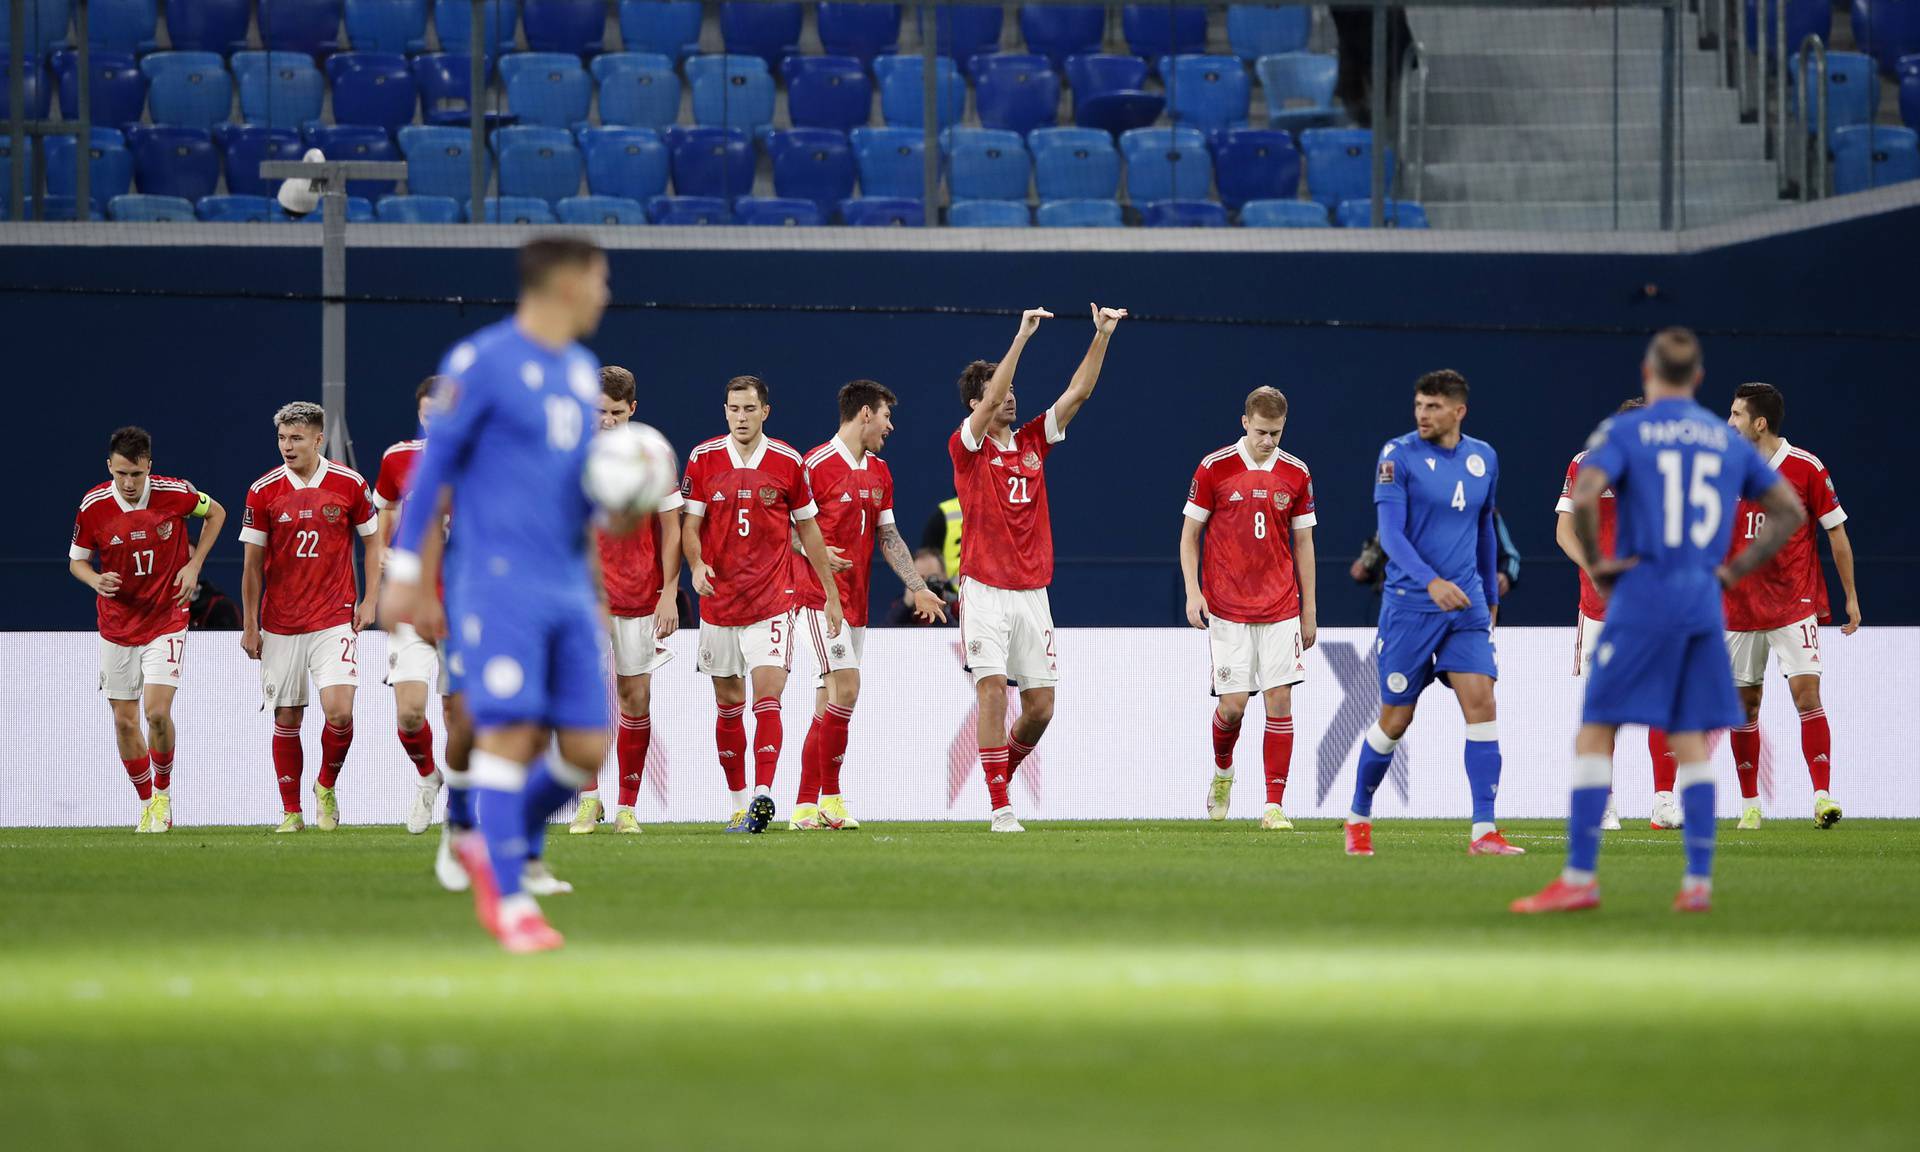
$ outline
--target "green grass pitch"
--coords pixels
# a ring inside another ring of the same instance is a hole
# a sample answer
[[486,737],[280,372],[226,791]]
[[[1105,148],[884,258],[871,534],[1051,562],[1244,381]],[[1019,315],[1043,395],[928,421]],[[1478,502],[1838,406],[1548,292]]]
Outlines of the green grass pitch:
[[552,836],[551,860],[579,891],[545,903],[570,945],[555,956],[506,958],[473,925],[468,899],[439,892],[428,869],[434,840],[380,827],[278,838],[256,829],[180,829],[162,838],[115,830],[0,830],[0,1144],[10,1149],[799,1148],[915,1150],[1422,1147],[1912,1148],[1920,1117],[1920,840],[1912,823],[1849,820],[1830,832],[1782,818],[1753,834],[1722,825],[1717,908],[1704,918],[1668,912],[1682,862],[1675,837],[1634,825],[1607,838],[1602,910],[1526,921],[1503,910],[1559,867],[1560,827],[1545,821],[1512,826],[1526,859],[1468,859],[1464,822],[1382,822],[1374,860],[1348,860],[1331,821],[1266,835],[1246,823],[1037,824],[1023,837],[988,836],[983,825],[872,824],[855,833],[723,837],[715,827],[659,826],[636,838]]

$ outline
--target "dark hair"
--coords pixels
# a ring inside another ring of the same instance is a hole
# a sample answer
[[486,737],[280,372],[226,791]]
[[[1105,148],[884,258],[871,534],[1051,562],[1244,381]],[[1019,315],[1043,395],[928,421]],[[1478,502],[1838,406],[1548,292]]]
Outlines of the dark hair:
[[130,461],[138,461],[142,459],[151,459],[152,440],[150,434],[142,428],[135,426],[126,426],[116,430],[111,434],[109,442],[109,456],[118,455]]
[[859,379],[850,382],[843,386],[838,395],[839,416],[843,423],[854,420],[863,408],[871,408],[877,413],[881,405],[892,406],[897,404],[897,397],[891,390],[873,380]]
[[1465,376],[1450,368],[1428,372],[1416,381],[1416,395],[1440,396],[1458,402],[1466,402],[1469,392],[1469,386]]
[[450,378],[436,375],[431,375],[421,380],[416,386],[415,395],[416,404],[429,396]]
[[963,371],[958,380],[959,391],[964,405],[971,407],[972,403],[983,398],[986,386],[997,368],[997,362],[977,360],[968,365]]
[[1778,388],[1768,383],[1753,382],[1740,385],[1736,390],[1735,399],[1745,400],[1747,415],[1753,419],[1765,419],[1768,433],[1779,436],[1784,422],[1784,397]]
[[1274,387],[1268,386],[1261,386],[1250,392],[1245,402],[1244,414],[1249,417],[1257,415],[1272,419],[1285,419],[1288,409],[1288,403],[1284,394]]
[[1674,327],[1660,331],[1650,343],[1646,356],[1656,378],[1671,386],[1683,387],[1691,385],[1703,366],[1703,355],[1697,336],[1686,328]]
[[630,371],[622,367],[605,364],[600,371],[600,385],[603,396],[616,402],[631,404],[635,402],[637,391],[635,379]]
[[1626,412],[1645,407],[1646,401],[1643,396],[1634,396],[1625,400],[1616,411],[1616,414]]
[[580,237],[564,235],[538,237],[525,243],[519,250],[518,265],[520,286],[523,291],[542,289],[554,273],[562,268],[590,266],[595,260],[604,258],[601,249],[591,241]]
[[762,407],[770,405],[770,391],[766,383],[756,375],[742,375],[729,379],[725,392],[728,396],[737,391],[754,391]]

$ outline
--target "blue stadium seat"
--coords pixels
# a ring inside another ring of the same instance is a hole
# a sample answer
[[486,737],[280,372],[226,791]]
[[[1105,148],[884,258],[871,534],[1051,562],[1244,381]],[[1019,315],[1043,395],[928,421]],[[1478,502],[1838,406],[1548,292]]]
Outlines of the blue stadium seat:
[[[1409,201],[1387,200],[1383,205],[1383,216],[1386,228],[1427,229],[1429,225],[1423,205]],[[1338,226],[1349,228],[1371,228],[1371,199],[1353,199],[1343,201],[1338,205],[1335,215]]]
[[752,193],[756,158],[751,134],[744,130],[712,127],[675,128],[666,135],[675,192],[683,197],[716,197],[729,201]]
[[832,128],[843,131],[867,124],[871,117],[873,87],[857,57],[836,56],[790,57],[784,62],[783,69],[788,85],[788,110],[792,123],[798,127]]
[[216,222],[267,223],[286,221],[286,214],[274,199],[266,196],[244,195],[211,195],[200,198],[196,205],[197,215],[201,221]]
[[518,125],[499,128],[493,132],[490,143],[498,163],[498,189],[502,196],[536,198],[552,203],[578,193],[583,175],[583,160],[572,134],[565,129],[538,125]]
[[154,124],[203,128],[228,120],[232,103],[233,83],[218,53],[198,51],[155,52],[141,60],[140,66],[149,81],[148,110]]
[[756,73],[772,76],[772,70],[765,60],[755,55],[714,53],[698,55],[687,60],[683,66],[689,85],[703,76],[742,73]]
[[1144,91],[1148,68],[1145,61],[1133,56],[1094,54],[1068,57],[1066,73],[1072,93],[1075,123],[1083,127],[1097,128],[1116,136],[1125,131],[1154,123],[1165,108],[1165,97]]
[[1024,134],[1037,127],[1056,124],[1060,94],[1059,79],[1046,58],[1040,55],[1000,54],[976,59],[972,64],[976,82],[976,103],[979,120],[987,128],[1009,130]]
[[[88,150],[89,194],[93,206],[104,207],[108,201],[131,190],[134,171],[133,158],[119,129],[113,128],[93,127]],[[46,190],[51,195],[71,197],[77,195],[78,168],[77,159],[77,138],[70,136],[53,136],[42,139],[45,168]]]
[[1304,6],[1274,6],[1233,4],[1228,7],[1226,25],[1229,43],[1234,54],[1249,64],[1261,57],[1274,54],[1307,51],[1312,28],[1312,9]]
[[[1851,24],[1855,43],[1878,60],[1883,71],[1889,74],[1897,74],[1898,62],[1904,56],[1920,52],[1920,9],[1906,0],[1853,0],[1851,7]],[[1790,46],[1797,46],[1798,41],[1790,41]]]
[[[888,55],[874,59],[874,69],[880,88],[883,121],[890,126],[921,128],[924,122],[924,59],[918,56]],[[953,61],[946,57],[938,57],[935,80],[939,105],[939,125],[943,128],[958,123],[964,114],[966,86]]]
[[[556,223],[551,207],[546,200],[529,197],[499,196],[486,198],[480,210],[484,215],[484,222],[539,225]],[[476,219],[475,207],[470,200],[467,205],[467,221]]]
[[406,56],[396,53],[354,51],[336,54],[327,60],[326,71],[332,90],[332,118],[336,123],[380,126],[390,132],[414,120],[417,102],[417,88]]
[[898,46],[901,12],[899,5],[854,3],[837,3],[827,0],[817,6],[817,32],[827,54],[856,57],[865,65],[870,65],[876,56],[895,53]]
[[1165,200],[1149,202],[1141,207],[1142,223],[1150,228],[1175,227],[1227,227],[1228,219],[1225,210],[1218,203],[1202,200]]
[[1835,193],[1842,195],[1920,178],[1920,151],[1916,145],[1916,131],[1904,127],[1872,125],[1840,128],[1829,136],[1830,151],[1834,161],[1833,186]]
[[622,197],[592,195],[568,197],[560,200],[556,206],[556,218],[561,224],[590,226],[597,225],[643,225],[648,222],[645,210],[640,202]]
[[1331,227],[1325,207],[1315,202],[1290,199],[1263,199],[1246,202],[1240,209],[1241,224],[1247,227],[1286,228],[1299,227],[1324,228]]
[[[23,106],[33,119],[45,119],[50,109],[53,86],[38,58],[23,61],[24,83]],[[0,121],[10,117],[11,88],[10,83],[10,59],[0,55]]]
[[587,121],[594,85],[576,56],[564,53],[530,53],[503,55],[498,64],[506,88],[509,110],[520,123],[565,128]]
[[[226,123],[215,127],[212,138],[225,158],[227,190],[232,194],[270,196],[278,190],[281,180],[261,178],[259,165],[265,160],[300,160],[305,152],[302,140],[293,129]],[[148,190],[143,175],[142,188]],[[210,188],[203,195],[212,193]]]
[[1920,129],[1920,55],[1910,55],[1901,58],[1898,63],[1899,91],[1899,108],[1902,123],[1907,127]]
[[[692,89],[692,108],[694,123],[703,126],[739,128],[757,131],[770,125],[774,115],[776,93],[773,78],[763,66],[756,70],[743,70],[730,67],[695,70],[692,66],[705,58],[697,57],[689,62],[689,79]],[[730,61],[743,59],[736,54],[719,59]]]
[[1247,124],[1251,108],[1251,86],[1244,64],[1235,56],[1185,55],[1160,64],[1163,75],[1169,73],[1169,112],[1176,123],[1193,126],[1210,133]]
[[1037,213],[1037,224],[1042,227],[1122,227],[1124,222],[1122,207],[1117,201],[1107,199],[1064,199],[1042,202]]
[[344,20],[348,39],[354,51],[416,54],[427,50],[426,29],[428,19],[428,0],[344,0]]
[[921,197],[925,195],[924,164],[924,138],[918,130],[904,128],[855,128],[849,135],[859,174],[862,196],[880,198]]
[[325,81],[309,55],[292,51],[255,52],[235,52],[232,58],[233,73],[239,90],[242,121],[249,123],[295,128],[320,117],[325,97]]
[[196,219],[194,205],[189,201],[178,197],[141,194],[125,194],[113,198],[109,203],[107,213],[111,220],[133,222],[190,222]]
[[[472,17],[470,4],[452,0],[434,4],[433,20],[442,52],[469,56],[471,52]],[[486,5],[483,28],[483,43],[488,46],[489,61],[514,50],[518,8],[516,0],[493,0]]]
[[1177,7],[1169,5],[1129,4],[1124,7],[1122,15],[1123,33],[1132,54],[1150,60],[1168,56],[1205,53],[1207,37],[1207,10],[1202,7]]
[[94,49],[112,52],[136,54],[155,50],[158,12],[156,0],[89,0],[89,38]]
[[1129,199],[1136,204],[1165,200],[1202,200],[1209,196],[1212,183],[1212,161],[1203,134],[1191,128],[1140,128],[1124,133],[1119,144],[1127,163],[1126,182]]
[[686,195],[654,197],[647,205],[648,220],[657,225],[724,225],[730,222],[729,202],[726,198]]
[[1254,66],[1262,87],[1271,127],[1296,129],[1334,124],[1342,118],[1341,110],[1333,103],[1333,93],[1338,73],[1338,60],[1333,56],[1308,53],[1283,53],[1261,57]]
[[852,196],[855,184],[855,162],[852,148],[844,134],[836,130],[819,128],[797,128],[772,133],[768,141],[768,151],[772,162],[774,189],[779,198],[809,200],[818,206],[823,219],[830,220],[838,202]]
[[1026,201],[1033,163],[1022,139],[1016,132],[988,129],[952,129],[949,153],[949,182],[954,200]]
[[1231,211],[1250,201],[1290,199],[1297,195],[1302,165],[1300,155],[1291,137],[1286,132],[1268,129],[1238,129],[1225,133],[1215,148],[1215,168],[1220,200]]
[[428,124],[459,124],[468,122],[470,107],[471,79],[471,57],[463,53],[428,53],[416,57],[411,65],[419,95],[422,119]]
[[[367,198],[349,195],[346,200],[345,215],[347,223],[376,223],[378,218],[374,203]],[[293,222],[318,225],[324,222],[324,209],[317,206],[314,211],[296,217],[289,214],[288,218]]]
[[[970,63],[975,56],[992,54],[997,51],[1003,26],[1004,10],[998,5],[947,4],[935,9],[936,51],[939,55],[953,59],[970,72]],[[924,22],[924,9],[920,16]]]
[[128,139],[134,158],[137,185],[143,193],[173,196],[194,201],[213,193],[220,179],[220,161],[209,133],[203,128],[142,125],[129,128]]
[[1075,128],[1037,129],[1028,140],[1035,162],[1036,185],[1042,201],[1110,201],[1117,193],[1122,163],[1110,136],[1100,129]]
[[[1863,53],[1829,52],[1826,56],[1826,119],[1829,132],[1844,126],[1873,123],[1879,102],[1880,86],[1873,58]],[[1789,57],[1788,71],[1793,107],[1798,108],[1798,79],[1800,71],[1800,56],[1795,52]],[[1806,128],[1810,134],[1818,127],[1809,120]]]
[[257,22],[263,43],[268,50],[319,55],[336,50],[342,15],[342,0],[258,0]]
[[1068,57],[1083,54],[1098,54],[1103,43],[1106,21],[1106,9],[1101,5],[1056,5],[1028,4],[1021,7],[1018,19],[1028,51],[1046,56],[1055,69],[1063,68]]
[[[1331,210],[1341,201],[1359,198],[1370,198],[1373,138],[1370,131],[1363,129],[1312,129],[1299,134],[1300,148],[1306,159],[1309,197]],[[1385,180],[1390,188],[1394,175],[1394,153],[1389,147],[1385,162]]]
[[746,226],[816,226],[826,223],[830,217],[825,209],[810,199],[744,197],[735,204],[733,216],[735,224]]
[[245,47],[252,0],[170,0],[167,6],[166,21],[171,46],[174,51],[206,51],[224,54]]
[[956,227],[1030,227],[1032,222],[1028,207],[1024,201],[984,200],[954,201],[949,210],[949,225]]
[[[398,142],[408,164],[407,188],[409,193],[418,196],[446,196],[464,204],[471,189],[469,162],[471,136],[468,130],[451,126],[409,125],[398,131]],[[482,160],[487,168],[492,169],[492,159],[490,155]]]
[[[305,134],[306,145],[320,149],[330,159],[385,162],[399,161],[401,157],[386,129],[376,125],[341,124],[321,125],[310,125]],[[351,180],[346,187],[349,197],[376,201],[397,191],[397,180]]]
[[758,56],[772,68],[787,56],[796,54],[803,20],[803,5],[798,3],[753,2],[729,2],[720,4],[719,22],[723,43],[728,53]]
[[923,206],[920,200],[890,197],[871,197],[845,200],[840,206],[841,217],[845,225],[859,227],[918,227],[924,224]]
[[570,53],[579,56],[598,55],[602,50],[607,11],[604,0],[524,0],[522,15],[524,30],[529,49],[534,52]]
[[[148,82],[131,52],[95,51],[90,54],[89,69],[90,116],[94,124],[119,126],[140,121],[145,107]],[[56,49],[52,57],[54,70],[58,80],[62,118],[70,120],[78,118],[79,73],[77,53],[66,49]]]
[[380,201],[376,207],[377,220],[386,223],[421,224],[455,224],[460,222],[462,215],[459,201],[450,196],[402,195],[388,197]]
[[[51,47],[65,41],[71,12],[69,0],[29,0],[23,13],[23,59],[43,60]],[[10,59],[11,30],[10,17],[14,0],[0,7],[0,59]]]
[[1759,28],[1764,25],[1768,57],[1773,56],[1776,50],[1775,22],[1780,2],[1786,5],[1785,28],[1789,53],[1795,53],[1808,35],[1818,35],[1823,44],[1831,45],[1831,0],[1768,0],[1763,5],[1751,0],[1745,0],[1746,16],[1746,45],[1749,52],[1758,52]]
[[629,199],[641,205],[668,190],[669,160],[667,147],[657,132],[648,128],[626,127],[600,127],[582,130],[578,135],[585,155],[585,170],[588,187],[593,196]]
[[599,111],[602,124],[642,127],[663,128],[678,122],[682,88],[671,58],[662,54],[633,52],[604,54],[592,60],[591,73],[599,85]]
[[[36,205],[44,205],[44,210],[41,218],[46,222],[69,222],[77,220],[78,209],[75,197],[50,195],[42,198],[27,196],[23,205],[22,220],[33,220],[37,209]],[[103,217],[97,208],[89,208],[88,219],[100,221]],[[4,219],[7,207],[6,198],[0,196],[0,219]]]
[[627,52],[652,53],[678,59],[697,54],[703,13],[699,0],[620,0],[618,15],[623,45]]

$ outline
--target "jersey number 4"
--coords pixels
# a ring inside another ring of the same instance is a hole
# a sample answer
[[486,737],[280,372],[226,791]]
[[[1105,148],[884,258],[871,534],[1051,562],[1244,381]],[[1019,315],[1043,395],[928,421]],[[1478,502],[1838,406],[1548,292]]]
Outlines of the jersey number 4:
[[[1694,455],[1690,479],[1682,475],[1686,470],[1686,459],[1680,451],[1666,450],[1656,453],[1656,464],[1663,480],[1664,542],[1668,548],[1680,548],[1685,533],[1695,548],[1704,548],[1714,539],[1722,513],[1722,500],[1712,481],[1721,472],[1722,460],[1716,455],[1701,453]],[[1697,513],[1690,527],[1686,523],[1688,505]],[[1683,484],[1686,490],[1683,502]]]

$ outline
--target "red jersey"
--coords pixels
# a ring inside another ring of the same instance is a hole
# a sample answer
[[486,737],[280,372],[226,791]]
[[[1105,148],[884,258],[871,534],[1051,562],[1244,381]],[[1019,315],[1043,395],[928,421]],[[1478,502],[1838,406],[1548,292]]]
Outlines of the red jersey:
[[[660,518],[656,515],[647,515],[633,531],[624,536],[613,536],[602,530],[596,530],[603,582],[611,615],[626,618],[644,618],[654,615],[664,586],[661,549],[664,545],[678,549],[680,541],[662,541]],[[683,508],[684,501],[679,491],[674,491],[660,504],[660,512]]]
[[152,475],[138,502],[123,502],[112,480],[88,490],[80,504],[69,552],[72,559],[84,560],[98,554],[98,569],[121,576],[120,589],[110,598],[97,598],[98,628],[103,639],[118,646],[139,646],[188,626],[188,611],[175,600],[174,578],[191,557],[185,520],[199,511],[203,496],[186,480]]
[[785,442],[765,437],[749,456],[741,457],[730,435],[703,442],[690,456],[682,486],[686,515],[704,518],[700,535],[703,561],[713,569],[714,594],[701,598],[701,619],[720,626],[745,626],[788,613],[792,600],[787,558],[790,552],[791,524],[815,517],[817,510],[808,487],[801,455]]
[[324,630],[351,621],[356,591],[353,569],[353,536],[372,536],[377,530],[377,515],[364,479],[350,468],[322,459],[311,479],[303,482],[284,465],[267,473],[251,486],[246,501],[240,540],[266,549],[260,627],[281,636]]
[[[1603,491],[1598,507],[1598,540],[1601,556],[1612,557],[1614,553],[1617,527],[1616,500],[1613,490],[1609,487]],[[1579,610],[1585,618],[1604,622],[1606,605],[1584,569],[1579,570],[1580,591]],[[1587,453],[1583,451],[1575,455],[1569,465],[1563,484],[1562,492],[1556,505],[1556,513],[1571,513],[1573,509],[1571,497],[1580,467]]]
[[[1813,615],[1822,624],[1831,620],[1826,587],[1814,534],[1814,525],[1829,531],[1847,520],[1827,469],[1817,457],[1782,440],[1769,463],[1792,488],[1809,517],[1773,558],[1724,593],[1725,624],[1730,631],[1755,632],[1785,627]],[[1765,511],[1759,503],[1743,499],[1737,503],[1728,559],[1747,548],[1765,522]]]
[[974,441],[970,424],[965,421],[949,440],[956,490],[962,509],[961,574],[997,588],[1015,590],[1046,588],[1053,572],[1053,547],[1043,464],[1053,445],[1066,437],[1051,409],[1018,428],[1006,443],[994,441],[990,435]]
[[1204,457],[1191,483],[1184,515],[1207,525],[1203,549],[1202,584],[1210,612],[1221,619],[1246,624],[1266,624],[1297,618],[1300,613],[1300,596],[1293,554],[1292,531],[1312,527],[1316,522],[1310,473],[1303,461],[1276,448],[1263,465],[1255,463],[1242,441]]
[[[805,463],[807,482],[819,508],[818,521],[826,543],[840,549],[853,565],[835,576],[846,625],[853,628],[868,625],[870,577],[877,528],[893,523],[893,480],[886,462],[869,452],[857,462],[838,435],[807,453]],[[805,556],[790,553],[790,567],[795,606],[816,609],[825,608],[824,589]]]
[[372,490],[371,501],[375,508],[381,510],[398,507],[409,492],[413,475],[426,446],[425,439],[413,439],[398,442],[388,447],[383,455],[376,481]]

